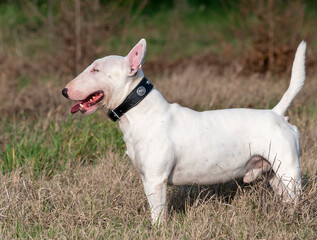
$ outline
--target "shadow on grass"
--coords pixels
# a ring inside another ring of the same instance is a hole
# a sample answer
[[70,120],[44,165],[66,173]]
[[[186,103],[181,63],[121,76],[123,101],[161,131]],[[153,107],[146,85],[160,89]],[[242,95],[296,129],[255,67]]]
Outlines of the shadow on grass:
[[201,204],[212,200],[217,199],[225,203],[229,204],[233,201],[235,197],[242,189],[246,184],[244,184],[242,178],[237,180],[233,180],[226,183],[211,185],[209,185],[173,186],[171,190],[169,202],[169,212],[175,211],[179,213],[186,213],[186,209],[189,207],[195,207]]
[[263,176],[251,183],[244,183],[242,179],[234,180],[221,184],[217,184],[209,186],[191,185],[193,186],[173,186],[169,194],[170,197],[168,210],[169,214],[180,213],[186,215],[189,209],[198,207],[206,203],[211,204],[221,204],[230,205],[238,207],[240,201],[244,201],[248,204],[250,204],[250,208],[256,209],[265,215],[269,215],[277,212],[293,220],[300,220],[303,216],[302,212],[309,212],[314,219],[317,218],[317,177],[313,176],[309,177],[305,176],[302,181],[303,189],[303,195],[300,200],[290,203],[284,203],[279,197],[275,195],[267,180],[267,176]]

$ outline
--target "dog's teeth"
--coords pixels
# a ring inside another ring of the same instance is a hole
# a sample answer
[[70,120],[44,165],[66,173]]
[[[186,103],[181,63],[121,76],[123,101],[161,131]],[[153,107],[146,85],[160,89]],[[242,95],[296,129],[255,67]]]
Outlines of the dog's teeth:
[[83,108],[85,107],[81,104],[79,104],[81,108]]

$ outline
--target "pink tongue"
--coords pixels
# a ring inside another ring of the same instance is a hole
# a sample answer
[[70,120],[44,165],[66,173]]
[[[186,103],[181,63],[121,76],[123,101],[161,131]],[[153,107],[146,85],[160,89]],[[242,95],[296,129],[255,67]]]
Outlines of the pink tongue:
[[71,113],[73,114],[79,111],[80,109],[80,103],[78,103],[71,108]]

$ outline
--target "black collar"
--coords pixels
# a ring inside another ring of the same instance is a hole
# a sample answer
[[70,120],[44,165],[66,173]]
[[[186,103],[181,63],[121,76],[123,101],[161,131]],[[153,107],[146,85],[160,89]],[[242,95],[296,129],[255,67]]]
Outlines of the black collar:
[[117,108],[113,110],[109,110],[107,116],[114,122],[118,120],[121,116],[132,108],[139,104],[148,94],[153,88],[153,85],[144,77],[141,81],[131,92],[126,98]]

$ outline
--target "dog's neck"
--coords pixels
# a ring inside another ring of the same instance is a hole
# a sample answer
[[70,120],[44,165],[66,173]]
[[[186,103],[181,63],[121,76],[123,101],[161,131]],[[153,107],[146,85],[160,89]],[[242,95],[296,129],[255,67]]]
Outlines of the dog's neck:
[[161,94],[159,91],[154,88],[150,93],[149,93],[147,97],[142,100],[138,105],[131,109],[120,118],[119,122],[119,126],[121,130],[124,135],[129,134],[130,130],[136,127],[140,126],[144,126],[144,122],[153,121],[153,113],[160,113],[163,117],[168,108],[169,104]]
[[[142,124],[144,121],[148,121],[148,119],[152,114],[154,112],[162,112],[162,116],[164,114],[169,104],[168,103],[161,94],[160,92],[153,88],[151,92],[137,105],[122,115],[119,120],[119,127],[125,136],[129,131],[129,130],[137,125]],[[144,74],[141,68],[129,81],[129,84],[124,88],[122,90],[117,96],[121,96],[120,99],[115,99],[106,107],[109,109],[114,109],[118,107],[125,99],[134,88],[141,82],[144,77]]]
[[153,86],[150,81],[148,81],[144,76],[143,78],[139,83],[128,95],[125,99],[117,108],[109,110],[107,115],[114,122],[120,119],[120,117],[127,112],[138,105],[142,100],[144,100],[151,91],[153,88]]

